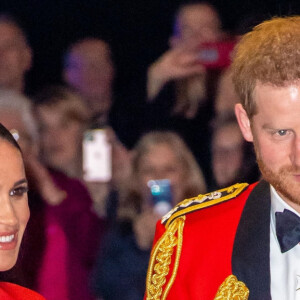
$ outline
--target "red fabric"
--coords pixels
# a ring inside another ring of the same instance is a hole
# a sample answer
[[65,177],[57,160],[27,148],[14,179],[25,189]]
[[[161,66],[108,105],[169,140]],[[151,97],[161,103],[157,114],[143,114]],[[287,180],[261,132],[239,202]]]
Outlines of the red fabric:
[[[174,282],[167,298],[169,300],[177,299],[186,300],[213,300],[219,287],[226,277],[232,273],[231,268],[231,258],[235,235],[242,211],[248,197],[254,186],[252,185],[236,198],[211,207],[199,210],[186,215],[186,219],[183,232],[183,246],[176,278]],[[156,242],[164,232],[164,225],[158,224],[154,243]],[[173,254],[172,262],[167,282],[172,272],[175,257]]]
[[12,300],[10,299],[17,300],[45,300],[45,298],[33,291],[28,289],[11,283],[1,282],[0,283],[0,299],[3,300]]

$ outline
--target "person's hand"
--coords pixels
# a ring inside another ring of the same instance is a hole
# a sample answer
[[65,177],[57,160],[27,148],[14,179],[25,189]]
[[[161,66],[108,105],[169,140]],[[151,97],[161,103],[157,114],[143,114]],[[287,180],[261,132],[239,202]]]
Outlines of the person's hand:
[[166,52],[155,62],[149,67],[148,71],[147,84],[147,88],[148,100],[152,101],[166,83],[172,80],[180,79],[195,75],[201,74],[205,73],[205,69],[199,62],[199,56],[196,45],[191,45],[187,46],[176,47],[171,49]]
[[134,222],[133,227],[134,232],[137,244],[138,245],[140,249],[145,250],[151,249],[154,237],[156,225],[156,222],[159,220],[160,216],[152,211],[153,210],[146,210],[148,211],[144,212],[138,216],[137,217]]
[[119,140],[116,135],[112,128],[107,128],[107,137],[112,146],[112,173],[113,173],[112,177],[112,182],[115,186],[119,186],[120,185],[126,180],[127,180],[130,173],[131,167],[131,160],[129,151],[126,148]]
[[38,191],[41,195],[44,201],[48,204],[52,206],[59,205],[67,196],[66,192],[57,187],[53,181],[46,167],[39,161],[35,155],[29,155],[29,154],[24,157],[25,160],[26,170],[33,180]]

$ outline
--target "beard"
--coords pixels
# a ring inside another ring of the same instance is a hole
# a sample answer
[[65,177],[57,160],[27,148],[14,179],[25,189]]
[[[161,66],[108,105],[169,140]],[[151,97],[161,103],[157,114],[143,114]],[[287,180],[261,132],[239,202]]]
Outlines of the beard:
[[293,166],[283,166],[276,172],[270,169],[261,158],[260,154],[255,142],[254,143],[254,147],[256,155],[257,162],[260,170],[264,179],[271,184],[280,195],[286,202],[290,202],[300,206],[300,184],[291,178],[295,175],[292,174],[300,174],[300,168]]

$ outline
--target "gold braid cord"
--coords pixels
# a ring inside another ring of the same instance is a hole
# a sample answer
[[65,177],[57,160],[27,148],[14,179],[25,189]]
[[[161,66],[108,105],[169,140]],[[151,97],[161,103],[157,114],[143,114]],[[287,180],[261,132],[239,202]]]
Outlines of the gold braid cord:
[[[166,231],[158,241],[152,251],[151,257],[148,269],[146,284],[146,300],[165,300],[168,294],[175,279],[178,269],[182,246],[183,238],[183,229],[185,220],[185,216],[178,218],[171,223],[168,227]],[[176,253],[174,265],[172,274],[169,281],[166,284],[166,276],[168,275],[172,258],[173,253],[176,246]],[[165,289],[163,290],[164,285]]]
[[238,281],[235,275],[229,275],[221,285],[214,299],[215,300],[247,300],[249,296],[249,291],[247,287],[242,281]]

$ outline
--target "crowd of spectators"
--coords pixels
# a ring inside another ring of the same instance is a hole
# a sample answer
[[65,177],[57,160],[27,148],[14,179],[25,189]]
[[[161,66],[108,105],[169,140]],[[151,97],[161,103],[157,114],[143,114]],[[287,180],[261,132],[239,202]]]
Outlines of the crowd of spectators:
[[[175,17],[174,30],[169,40],[169,49],[150,65],[145,73],[145,82],[139,89],[127,90],[126,98],[114,93],[115,68],[110,47],[106,41],[93,37],[86,37],[70,45],[63,58],[62,85],[50,85],[42,88],[30,98],[24,94],[26,82],[25,77],[34,62],[34,56],[23,30],[11,16],[0,15],[0,122],[10,130],[21,145],[30,186],[29,201],[31,215],[22,248],[22,254],[15,268],[6,274],[8,280],[22,284],[39,292],[49,300],[79,299],[128,300],[142,299],[145,286],[146,273],[156,222],[161,216],[155,211],[148,184],[150,180],[168,179],[171,185],[172,205],[190,197],[205,193],[210,189],[218,189],[238,181],[254,182],[260,178],[253,154],[243,140],[233,113],[235,103],[239,102],[231,81],[230,67],[208,67],[201,60],[200,51],[209,45],[217,46],[228,41],[234,42],[236,38],[223,30],[220,17],[214,6],[207,2],[195,2],[179,7]],[[112,176],[109,181],[89,181],[84,178],[82,144],[86,130],[104,130],[111,157]],[[141,96],[141,105],[126,112],[126,106],[131,107],[130,100]],[[118,106],[114,100],[118,96],[124,102]]]

